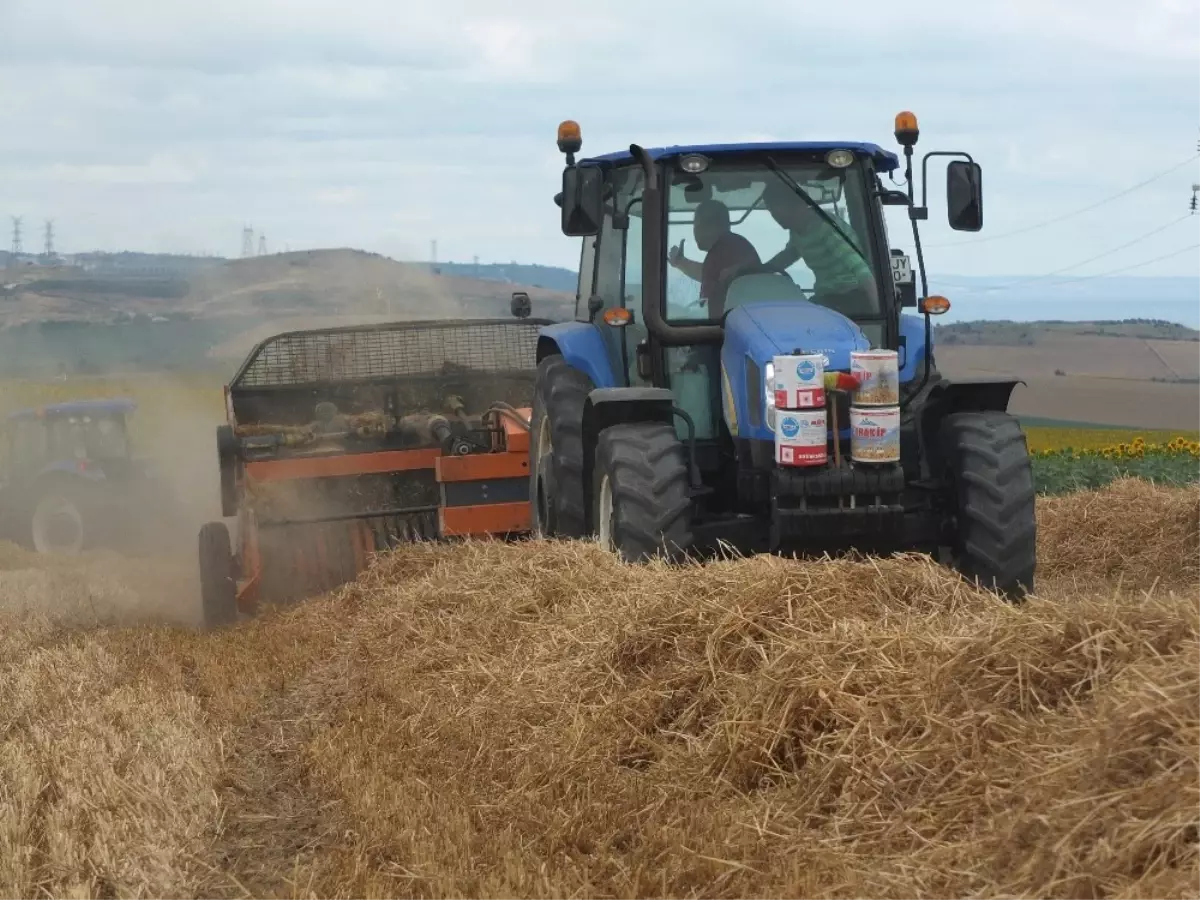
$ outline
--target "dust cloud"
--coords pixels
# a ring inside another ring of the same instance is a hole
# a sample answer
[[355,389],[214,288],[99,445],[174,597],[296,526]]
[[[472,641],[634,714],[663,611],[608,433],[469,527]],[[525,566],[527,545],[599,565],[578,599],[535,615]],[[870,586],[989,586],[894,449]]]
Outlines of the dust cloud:
[[88,545],[79,556],[37,554],[29,544],[29,519],[13,509],[3,511],[11,526],[0,546],[0,618],[42,617],[62,625],[81,625],[161,623],[199,625],[200,615],[196,536],[203,522],[221,518],[215,428],[223,421],[221,384],[218,377],[140,375],[120,377],[8,382],[0,389],[0,416],[18,408],[80,399],[130,397],[139,403],[128,424],[132,458],[149,463],[152,481],[146,491],[130,491],[115,480],[107,490],[127,509],[121,515],[101,514],[87,517]]

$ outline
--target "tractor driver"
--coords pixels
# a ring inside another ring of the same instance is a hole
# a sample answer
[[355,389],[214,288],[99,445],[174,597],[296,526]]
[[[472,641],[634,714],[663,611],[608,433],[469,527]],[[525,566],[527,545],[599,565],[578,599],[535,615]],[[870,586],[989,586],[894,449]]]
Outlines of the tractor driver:
[[[828,222],[781,180],[767,184],[762,196],[767,210],[776,222],[789,233],[788,245],[766,264],[771,268],[782,272],[801,259],[815,277],[815,301],[846,314],[868,313],[877,308],[877,288],[875,278],[868,261],[854,248],[860,245],[854,234],[834,214]],[[835,233],[835,226],[841,234]]]
[[684,240],[668,252],[668,263],[700,284],[700,299],[702,304],[707,303],[710,318],[719,319],[723,315],[728,282],[727,277],[736,267],[760,265],[761,259],[755,247],[744,237],[732,232],[730,214],[726,205],[717,200],[706,200],[698,205],[694,215],[693,230],[697,246],[707,253],[702,262],[686,258],[683,249]]

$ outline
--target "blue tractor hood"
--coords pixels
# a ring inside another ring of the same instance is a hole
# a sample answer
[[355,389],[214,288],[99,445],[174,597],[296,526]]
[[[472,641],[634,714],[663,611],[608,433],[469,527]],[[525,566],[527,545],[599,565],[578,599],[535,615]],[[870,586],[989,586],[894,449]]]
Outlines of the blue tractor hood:
[[844,315],[806,300],[791,299],[779,302],[758,302],[739,307],[730,312],[725,321],[726,334],[737,334],[747,353],[763,365],[775,354],[786,355],[796,352],[819,353],[826,357],[825,369],[850,370],[850,351],[870,349],[870,342],[858,326]]
[[870,341],[853,321],[837,312],[797,297],[785,300],[765,299],[736,306],[725,316],[725,333],[721,351],[722,409],[724,419],[734,437],[765,441],[773,441],[773,426],[763,410],[774,394],[766,384],[767,365],[776,355],[789,355],[797,351],[823,355],[825,370],[849,371],[851,351],[870,349]]

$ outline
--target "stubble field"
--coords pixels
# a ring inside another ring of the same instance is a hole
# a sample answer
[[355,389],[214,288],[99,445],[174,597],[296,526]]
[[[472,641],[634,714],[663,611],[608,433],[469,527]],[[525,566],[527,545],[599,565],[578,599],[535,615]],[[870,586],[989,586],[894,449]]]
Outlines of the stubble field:
[[140,622],[174,601],[149,570],[98,580],[84,571],[43,570],[41,602],[10,608],[20,591],[35,592],[34,563],[15,552],[2,558],[6,620],[0,636],[0,893],[6,896],[134,897],[337,896],[909,896],[1184,897],[1197,895],[1200,713],[1197,530],[1200,490],[1122,481],[1104,490],[1039,502],[1040,596],[1017,608],[976,590],[923,558],[799,562],[760,557],[684,569],[624,566],[588,544],[413,546],[383,559],[345,590],[218,634]]
[[[1014,608],[921,558],[797,562],[759,557],[685,569],[623,566],[588,544],[415,546],[384,558],[345,590],[216,634],[199,632],[193,533],[169,555],[135,560],[100,553],[62,563],[0,546],[0,894],[7,896],[889,896],[1195,897],[1200,793],[1199,489],[1126,480],[1101,490],[1039,500],[1040,596]],[[198,523],[218,513],[213,427],[222,420],[220,385],[208,379],[4,385],[3,409],[80,396],[131,394],[142,403],[134,436],[145,449],[168,460]],[[1087,443],[1098,453],[1123,434],[1081,436],[1073,429],[1029,429],[1034,452]],[[1196,465],[1185,448],[1170,464],[1193,482]]]

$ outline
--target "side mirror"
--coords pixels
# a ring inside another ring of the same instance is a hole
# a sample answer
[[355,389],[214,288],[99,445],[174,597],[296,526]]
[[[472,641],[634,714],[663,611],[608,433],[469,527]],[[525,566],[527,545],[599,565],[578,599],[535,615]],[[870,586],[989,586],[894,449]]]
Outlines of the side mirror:
[[955,160],[948,164],[946,185],[948,222],[951,228],[957,231],[976,232],[982,229],[982,176],[981,167],[976,163],[959,160]]
[[531,300],[527,292],[522,291],[512,292],[510,304],[510,309],[511,313],[514,317],[523,319],[529,317],[531,313]]
[[589,166],[583,167],[571,166],[564,169],[561,209],[561,231],[568,236],[591,236],[599,232],[603,214],[603,172],[597,167]]

